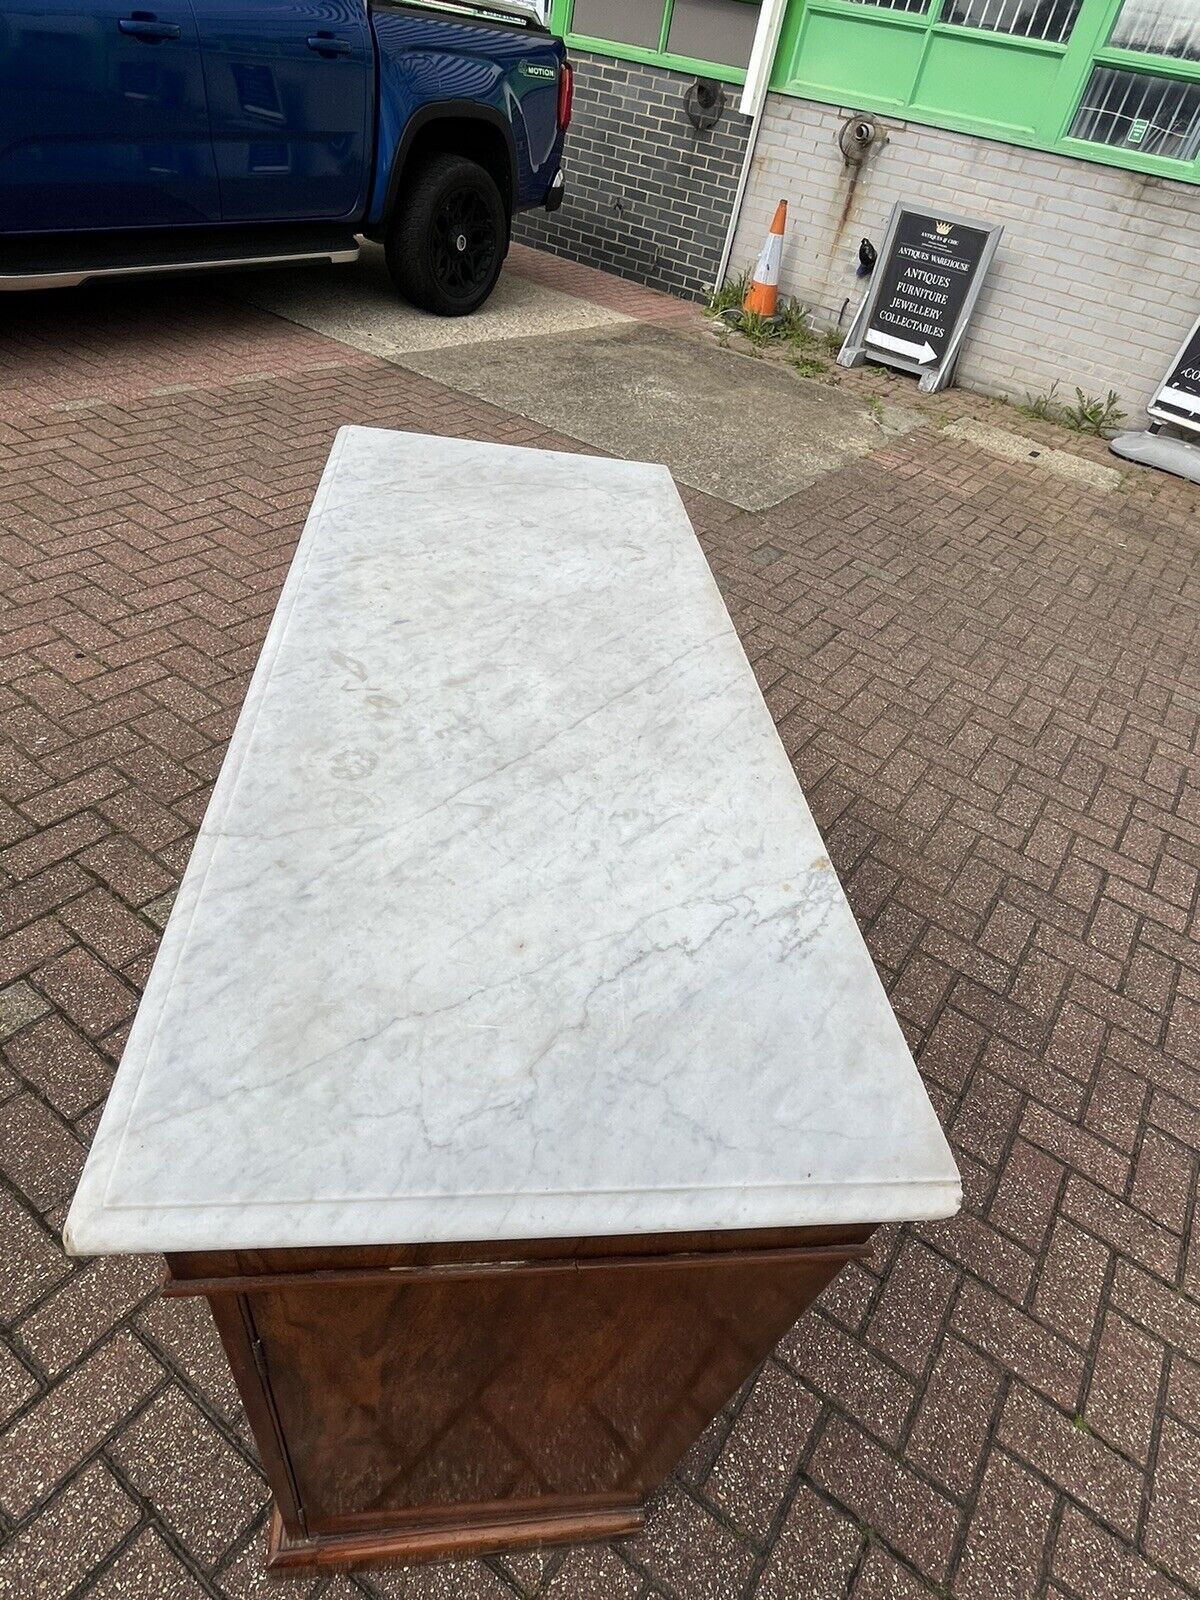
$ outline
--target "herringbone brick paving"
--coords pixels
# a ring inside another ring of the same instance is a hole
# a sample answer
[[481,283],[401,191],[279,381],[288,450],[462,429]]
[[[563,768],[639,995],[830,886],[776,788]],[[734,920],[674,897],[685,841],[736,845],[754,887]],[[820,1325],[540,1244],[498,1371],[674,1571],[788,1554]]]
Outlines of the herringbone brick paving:
[[869,1266],[851,1265],[689,1456],[656,1501],[645,1536],[612,1549],[270,1585],[261,1572],[265,1491],[226,1365],[202,1307],[157,1299],[155,1262],[67,1262],[56,1234],[334,429],[348,421],[571,448],[536,426],[192,286],[92,294],[6,309],[0,344],[6,403],[0,418],[0,1031],[6,1040],[1,1082],[0,1596],[42,1600],[373,1596],[423,1600],[826,1600],[1025,1600],[1177,1600],[1200,1594],[1200,1254],[1193,1230],[1200,1126],[1200,961],[1195,940],[1200,857],[1200,530],[1181,497],[1093,493],[922,430],[756,516],[689,492],[689,508],[964,1172],[964,1214],[937,1227],[884,1230]]

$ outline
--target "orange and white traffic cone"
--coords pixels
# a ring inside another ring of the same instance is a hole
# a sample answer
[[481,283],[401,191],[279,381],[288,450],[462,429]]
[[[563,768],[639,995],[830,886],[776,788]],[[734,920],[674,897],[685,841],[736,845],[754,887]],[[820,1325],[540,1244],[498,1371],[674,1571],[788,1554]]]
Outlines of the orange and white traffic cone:
[[769,318],[775,315],[778,301],[778,288],[784,235],[787,217],[787,201],[780,200],[767,239],[755,265],[743,303],[743,311]]

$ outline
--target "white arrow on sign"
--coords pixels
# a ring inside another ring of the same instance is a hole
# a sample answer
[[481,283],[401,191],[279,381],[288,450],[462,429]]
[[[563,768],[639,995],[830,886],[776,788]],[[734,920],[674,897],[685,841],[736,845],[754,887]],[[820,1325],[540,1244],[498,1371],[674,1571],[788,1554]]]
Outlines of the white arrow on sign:
[[1163,401],[1194,413],[1200,413],[1200,398],[1185,391],[1168,386],[1163,388],[1158,398]]
[[935,361],[937,353],[926,340],[922,345],[870,329],[866,333],[866,342],[924,364]]

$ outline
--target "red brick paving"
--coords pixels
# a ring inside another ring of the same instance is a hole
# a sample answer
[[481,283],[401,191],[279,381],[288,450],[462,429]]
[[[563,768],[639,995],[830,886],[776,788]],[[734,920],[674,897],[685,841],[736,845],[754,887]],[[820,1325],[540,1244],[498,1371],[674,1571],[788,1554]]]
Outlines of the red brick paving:
[[[367,1596],[439,1600],[827,1600],[1182,1600],[1200,1595],[1200,1253],[1194,1230],[1200,1115],[1200,967],[1195,936],[1200,859],[1200,538],[1182,500],[1136,492],[1102,496],[922,430],[756,516],[688,492],[690,510],[963,1169],[968,1202],[960,1219],[922,1229],[883,1229],[870,1264],[850,1266],[694,1449],[656,1501],[644,1536],[617,1547],[267,1586],[261,1571],[264,1489],[230,1377],[203,1310],[156,1298],[153,1262],[66,1262],[56,1233],[334,429],[351,421],[562,447],[541,428],[189,284],[8,302],[0,342],[5,404],[0,425],[0,1031],[7,1040],[0,1076],[0,1419],[0,1598]],[[555,287],[622,296],[551,263]]]
[[205,388],[328,364],[355,365],[368,358],[295,325],[269,321],[251,306],[238,304],[203,280],[147,281],[134,290],[116,291],[98,283],[57,297],[38,296],[43,313],[32,316],[18,307],[15,316],[6,315],[0,350],[0,392],[4,397],[0,436],[8,416],[57,405],[109,401],[194,387]]
[[644,322],[695,328],[697,319],[694,304],[584,265],[515,242],[511,247],[505,270],[535,283],[594,303]]

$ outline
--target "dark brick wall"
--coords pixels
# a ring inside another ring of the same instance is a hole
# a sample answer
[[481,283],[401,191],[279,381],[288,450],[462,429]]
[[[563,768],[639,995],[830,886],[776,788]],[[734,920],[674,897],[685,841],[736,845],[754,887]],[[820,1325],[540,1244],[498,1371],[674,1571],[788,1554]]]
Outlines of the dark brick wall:
[[749,121],[735,110],[738,90],[727,87],[727,108],[714,129],[699,133],[687,118],[682,98],[693,76],[572,51],[576,72],[575,110],[566,150],[567,196],[559,213],[529,212],[518,218],[514,236],[519,240],[651,286],[696,298],[715,278],[746,146]]

